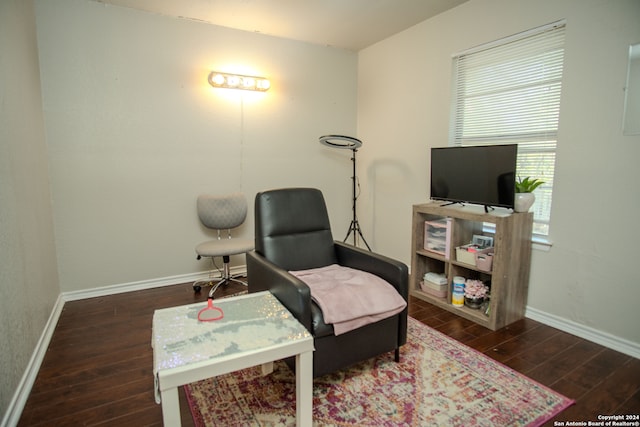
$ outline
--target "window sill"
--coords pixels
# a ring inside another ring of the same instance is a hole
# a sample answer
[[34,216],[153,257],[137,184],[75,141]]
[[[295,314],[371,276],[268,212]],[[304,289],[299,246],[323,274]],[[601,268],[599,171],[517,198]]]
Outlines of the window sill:
[[534,235],[532,238],[532,247],[534,250],[538,250],[542,251],[547,252],[549,251],[553,244],[549,237],[547,236]]
[[[549,237],[541,235],[534,234],[531,239],[532,243],[532,249],[537,250],[548,252],[553,244]],[[483,223],[483,231],[488,233],[495,234],[495,228],[494,224],[490,223]]]

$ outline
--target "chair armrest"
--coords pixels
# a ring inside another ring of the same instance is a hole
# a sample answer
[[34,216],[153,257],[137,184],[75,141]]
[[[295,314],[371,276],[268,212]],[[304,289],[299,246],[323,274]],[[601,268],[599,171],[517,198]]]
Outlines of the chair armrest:
[[269,261],[261,255],[254,251],[246,253],[247,273],[249,288],[250,293],[268,290],[283,304],[308,331],[312,332],[311,300],[311,296],[309,287],[299,279]]
[[342,242],[334,241],[338,264],[374,274],[382,278],[395,287],[398,292],[407,303],[407,306],[399,316],[398,348],[406,343],[408,326],[407,319],[408,313],[408,267],[403,263],[385,256],[361,249]]
[[334,241],[338,264],[375,274],[388,282],[395,287],[401,296],[408,302],[408,268],[404,263],[379,254],[364,250],[348,244],[338,241]]

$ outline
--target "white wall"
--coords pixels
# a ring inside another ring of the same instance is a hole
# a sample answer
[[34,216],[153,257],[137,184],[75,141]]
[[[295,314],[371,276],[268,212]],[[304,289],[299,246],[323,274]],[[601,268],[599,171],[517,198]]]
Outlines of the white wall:
[[640,42],[640,2],[633,0],[473,0],[359,52],[358,134],[365,142],[360,158],[366,181],[361,211],[370,213],[361,217],[362,225],[378,250],[410,263],[411,205],[428,200],[429,147],[448,145],[452,55],[469,48],[561,19],[567,19],[565,61],[553,206],[550,229],[553,245],[548,252],[534,250],[528,304],[532,309],[573,322],[631,344],[640,345],[638,305],[640,289],[637,284],[637,253],[635,247],[640,238],[637,222],[640,197],[636,184],[640,146],[640,136],[622,136],[623,104],[629,44]]
[[60,292],[56,265],[51,202],[45,141],[45,131],[42,110],[34,10],[32,1],[14,0],[0,0],[0,295],[0,341],[2,345],[0,352],[0,419],[5,414]]
[[[307,44],[81,0],[35,1],[43,91],[43,102],[47,129],[61,291],[74,291],[209,270],[208,262],[195,260],[194,246],[211,235],[199,225],[194,204],[198,193],[246,192],[252,211],[253,197],[258,190],[288,186],[314,186],[324,190],[336,236],[348,228],[350,217],[350,164],[348,153],[319,145],[318,136],[330,133],[355,134],[356,124],[357,55],[351,52]],[[265,94],[245,93],[210,88],[206,79],[210,70],[261,74],[272,79],[272,89]],[[240,233],[248,238],[253,236],[253,213]],[[244,264],[244,258],[234,257],[231,264]]]

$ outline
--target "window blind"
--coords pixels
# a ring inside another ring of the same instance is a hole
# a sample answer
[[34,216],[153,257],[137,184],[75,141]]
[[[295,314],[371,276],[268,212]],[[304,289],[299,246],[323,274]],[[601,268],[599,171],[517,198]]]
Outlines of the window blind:
[[547,236],[551,207],[563,69],[565,26],[563,22],[553,24],[491,43],[454,56],[453,61],[453,90],[452,145],[461,146],[504,144],[518,143],[517,175],[523,178],[529,176],[544,180],[545,184],[536,190],[536,201],[534,205],[534,233]]

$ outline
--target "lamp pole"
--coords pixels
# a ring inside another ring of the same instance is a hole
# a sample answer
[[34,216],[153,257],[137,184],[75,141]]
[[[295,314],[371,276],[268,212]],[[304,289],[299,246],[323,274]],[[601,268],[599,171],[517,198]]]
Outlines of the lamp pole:
[[348,149],[352,149],[352,155],[351,159],[352,163],[352,215],[352,219],[346,236],[343,242],[346,242],[352,232],[353,234],[353,242],[354,246],[358,246],[358,234],[370,252],[371,249],[363,235],[357,217],[357,200],[358,196],[356,186],[357,181],[356,168],[356,155],[357,149],[363,144],[360,140],[352,137],[341,135],[326,135],[319,138],[319,141],[324,145],[335,148]]

